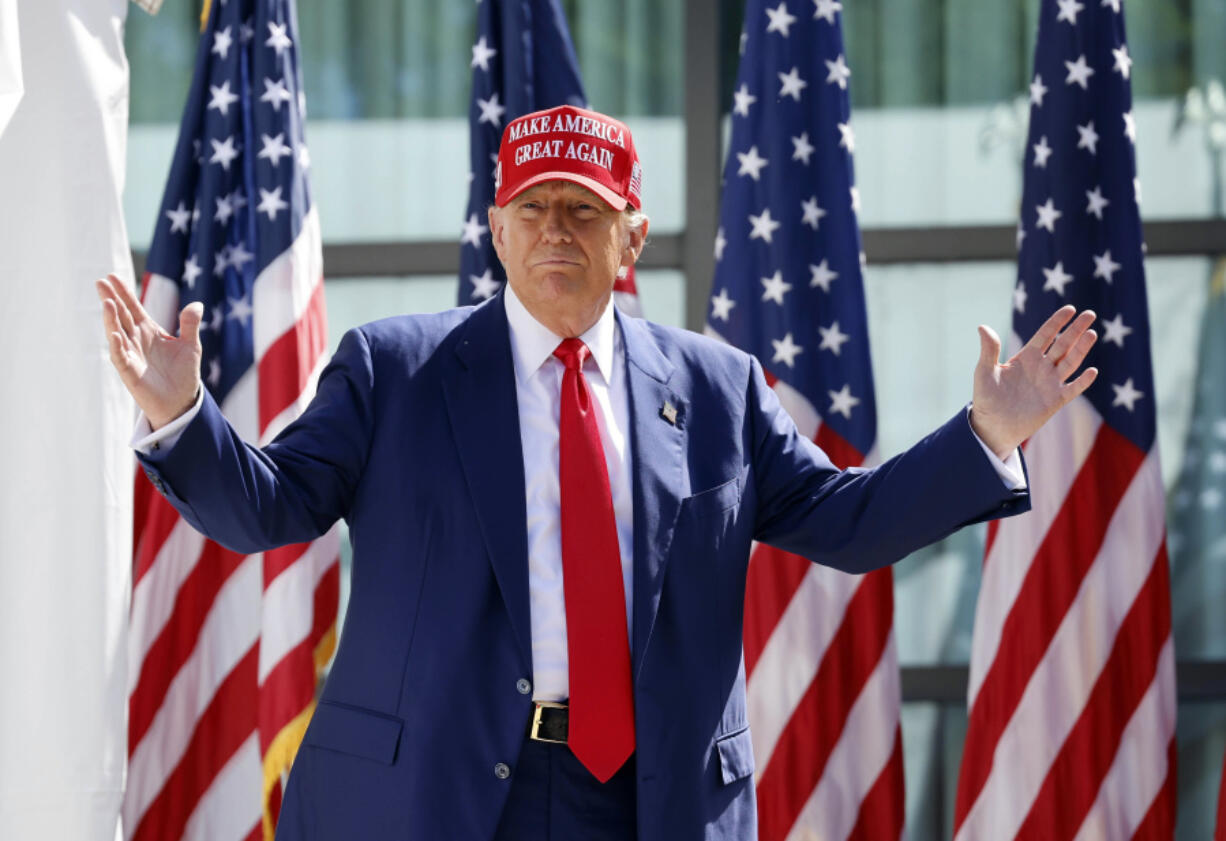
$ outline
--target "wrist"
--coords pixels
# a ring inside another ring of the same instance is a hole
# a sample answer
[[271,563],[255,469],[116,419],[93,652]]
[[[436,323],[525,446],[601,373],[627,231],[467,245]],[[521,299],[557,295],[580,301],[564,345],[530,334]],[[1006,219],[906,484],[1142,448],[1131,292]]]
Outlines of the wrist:
[[1013,441],[1000,431],[993,419],[982,412],[977,413],[972,404],[968,414],[968,419],[973,432],[987,448],[1003,461],[1015,450],[1020,442]]
[[201,385],[198,381],[190,399],[176,410],[168,413],[145,411],[146,418],[149,422],[151,431],[155,431],[171,423],[191,410],[199,400],[200,396]]

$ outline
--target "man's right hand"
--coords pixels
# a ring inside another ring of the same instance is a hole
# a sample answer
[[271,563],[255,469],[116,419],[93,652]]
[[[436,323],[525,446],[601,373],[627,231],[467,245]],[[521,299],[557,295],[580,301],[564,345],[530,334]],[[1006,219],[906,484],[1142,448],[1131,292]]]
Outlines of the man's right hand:
[[123,382],[155,431],[192,408],[201,384],[199,373],[202,353],[199,332],[204,307],[198,302],[190,304],[179,313],[179,337],[169,334],[151,318],[125,284],[113,274],[95,283],[102,303],[103,317],[111,359]]

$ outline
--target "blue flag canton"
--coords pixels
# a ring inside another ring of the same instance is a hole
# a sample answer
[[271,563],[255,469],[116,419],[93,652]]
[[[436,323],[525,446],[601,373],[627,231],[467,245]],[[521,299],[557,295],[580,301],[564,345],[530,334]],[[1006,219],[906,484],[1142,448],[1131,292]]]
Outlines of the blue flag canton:
[[487,210],[494,202],[495,191],[494,174],[502,131],[507,123],[533,111],[565,104],[586,107],[586,100],[564,16],[557,0],[480,0],[477,11],[477,35],[470,58],[473,75],[470,111],[470,152],[469,195],[461,236],[461,260],[458,305],[477,304],[497,293],[505,281],[505,272],[494,251],[488,227]]
[[731,139],[724,174],[723,204],[715,247],[716,266],[708,325],[728,341],[756,355],[770,373],[804,395],[828,424],[863,455],[872,448],[876,435],[874,393],[868,335],[853,166],[854,136],[850,123],[849,76],[840,27],[841,4],[832,0],[786,0],[775,5],[749,0],[741,42],[742,56],[734,96]]
[[1019,279],[1014,291],[1014,331],[1026,341],[1052,312],[1067,303],[1097,312],[1099,339],[1086,364],[1099,368],[1099,377],[1086,395],[1106,421],[1145,452],[1154,442],[1156,422],[1139,203],[1141,198],[1135,163],[1136,126],[1132,112],[1130,78],[1132,60],[1128,53],[1121,0],[1043,0],[1030,95],[1031,104],[1021,218],[1018,229]]
[[229,0],[215,3],[199,43],[194,74],[146,268],[178,283],[181,306],[198,300],[204,304],[202,378],[219,401],[254,363],[252,292],[256,276],[294,243],[311,205],[306,173],[310,163],[304,134],[305,106],[297,48],[297,25],[294,7],[289,0]]

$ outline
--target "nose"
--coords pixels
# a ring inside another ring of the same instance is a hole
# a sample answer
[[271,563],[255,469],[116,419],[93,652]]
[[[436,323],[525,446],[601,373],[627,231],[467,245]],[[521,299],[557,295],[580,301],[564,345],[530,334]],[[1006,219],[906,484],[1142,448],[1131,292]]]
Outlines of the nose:
[[549,202],[546,207],[542,225],[542,233],[545,239],[551,242],[566,242],[570,240],[570,233],[566,211],[566,205],[562,202]]

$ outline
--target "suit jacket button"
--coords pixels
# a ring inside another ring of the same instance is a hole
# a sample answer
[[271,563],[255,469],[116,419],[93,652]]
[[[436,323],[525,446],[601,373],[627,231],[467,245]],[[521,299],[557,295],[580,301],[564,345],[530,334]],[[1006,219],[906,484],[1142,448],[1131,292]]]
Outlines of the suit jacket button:
[[522,678],[517,681],[516,686],[518,692],[523,695],[528,695],[531,691],[532,687],[530,681],[525,678]]
[[494,766],[494,773],[497,778],[504,781],[510,777],[511,771],[507,764],[500,762]]

